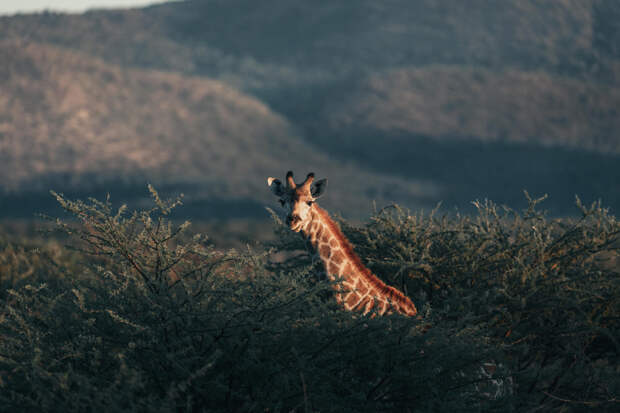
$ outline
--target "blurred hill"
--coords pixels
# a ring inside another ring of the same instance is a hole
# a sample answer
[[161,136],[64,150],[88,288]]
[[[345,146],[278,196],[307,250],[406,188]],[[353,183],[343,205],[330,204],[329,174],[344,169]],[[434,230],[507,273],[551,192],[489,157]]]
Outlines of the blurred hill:
[[327,121],[329,128],[349,136],[359,130],[374,130],[379,135],[391,137],[396,134],[419,134],[438,140],[456,139],[461,140],[500,141],[535,144],[547,147],[562,147],[587,149],[592,151],[620,153],[620,87],[578,80],[567,76],[554,76],[542,71],[493,71],[478,68],[447,66],[429,67],[393,70],[373,75],[353,87],[338,101],[328,102],[321,110],[320,118]]
[[127,189],[135,187],[144,196],[146,182],[154,182],[176,192],[188,191],[192,202],[208,199],[272,202],[266,183],[266,176],[283,173],[294,166],[303,175],[308,167],[324,173],[337,172],[345,180],[357,176],[352,194],[332,194],[332,204],[342,208],[367,199],[367,190],[385,200],[383,187],[393,187],[406,200],[432,195],[433,186],[408,182],[401,179],[368,174],[353,166],[332,166],[329,158],[302,141],[289,123],[258,100],[215,80],[133,68],[124,68],[63,48],[29,42],[5,41],[0,44],[0,57],[9,64],[3,67],[3,91],[0,109],[3,118],[0,125],[3,136],[2,162],[0,168],[3,189],[10,194],[46,192],[51,187],[74,191],[117,185]]
[[3,19],[0,35],[25,37],[82,50],[118,64],[143,66],[236,79],[242,88],[278,87],[283,82],[305,82],[313,78],[317,81],[390,68],[441,64],[483,67],[497,69],[510,67],[522,70],[540,70],[576,76],[592,75],[608,79],[615,74],[615,60],[620,56],[618,19],[620,12],[614,0],[508,0],[500,4],[491,0],[473,0],[466,3],[458,0],[392,0],[378,3],[370,0],[313,1],[293,0],[266,0],[259,3],[251,0],[190,0],[132,10],[94,11],[79,15],[44,13],[36,15],[19,15]]
[[617,210],[620,205],[620,143],[618,107],[620,96],[620,4],[614,0],[505,0],[392,1],[210,0],[175,2],[141,9],[93,11],[78,15],[47,13],[0,18],[1,186],[16,197],[51,187],[82,191],[121,185],[130,193],[147,181],[185,192],[197,202],[214,198],[249,203],[248,211],[269,200],[263,177],[295,169],[300,175],[311,169],[328,176],[340,191],[331,190],[326,200],[345,213],[365,214],[372,199],[381,204],[394,200],[412,207],[429,206],[442,199],[448,207],[465,207],[471,199],[489,197],[518,207],[522,188],[551,194],[550,209],[557,214],[568,213],[575,192],[588,200],[599,198]]
[[[0,108],[4,118],[2,123],[5,140],[4,157],[1,169],[3,186],[18,191],[24,184],[37,184],[44,175],[64,175],[79,182],[81,176],[105,177],[120,176],[130,180],[134,177],[186,181],[219,179],[225,170],[232,170],[231,177],[251,174],[255,167],[263,175],[273,162],[274,146],[290,152],[293,159],[302,155],[292,144],[295,133],[285,119],[272,112],[262,103],[219,82],[204,78],[191,78],[168,73],[123,68],[55,46],[18,42],[3,42],[0,46],[3,61],[8,62],[4,67],[3,99]],[[251,165],[244,161],[248,153],[253,155]],[[239,189],[247,196],[247,188]]]

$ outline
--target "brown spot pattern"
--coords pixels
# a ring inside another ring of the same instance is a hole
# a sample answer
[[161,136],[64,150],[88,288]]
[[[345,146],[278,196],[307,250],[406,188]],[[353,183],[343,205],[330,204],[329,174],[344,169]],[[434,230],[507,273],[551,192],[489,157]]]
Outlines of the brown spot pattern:
[[325,243],[329,244],[330,240],[330,234],[329,236],[328,231],[324,231],[321,238],[321,241]]
[[[308,234],[313,245],[318,251],[330,279],[334,279],[333,275],[341,275],[344,279],[346,288],[354,291],[350,292],[345,296],[341,293],[336,293],[336,300],[340,303],[346,300],[345,307],[352,310],[354,306],[363,311],[368,312],[377,305],[379,314],[395,311],[410,316],[416,315],[417,311],[412,301],[400,291],[384,283],[365,267],[337,225],[326,212],[315,204],[312,213],[313,221],[312,232]],[[338,290],[343,286],[334,286]]]
[[351,292],[345,297],[345,302],[348,307],[348,308],[353,309],[360,301],[360,299],[355,293]]
[[354,274],[353,268],[349,262],[347,262],[344,266],[341,275],[346,276],[353,276]]
[[356,290],[360,295],[364,295],[368,292],[368,288],[365,283],[364,283],[361,281],[357,283]]
[[320,246],[319,251],[321,257],[325,259],[325,258],[329,258],[331,254],[331,250],[328,246],[323,244],[323,245]]
[[339,266],[338,266],[332,262],[330,262],[328,266],[328,272],[332,274],[339,274]]
[[341,252],[343,251],[336,251],[331,258],[331,260],[337,264],[341,264],[344,259],[344,254]]
[[343,280],[342,284],[345,289],[349,291],[354,291],[355,289],[354,285],[350,282],[346,280]]
[[318,240],[320,240],[321,235],[324,230],[324,227],[322,225],[318,225],[318,229],[315,233],[315,238]]

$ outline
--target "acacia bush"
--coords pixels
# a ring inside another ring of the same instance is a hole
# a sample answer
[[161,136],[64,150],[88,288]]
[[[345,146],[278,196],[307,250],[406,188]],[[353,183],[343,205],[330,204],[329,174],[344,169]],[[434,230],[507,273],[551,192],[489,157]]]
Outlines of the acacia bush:
[[[203,235],[191,235],[189,223],[173,224],[170,215],[181,200],[163,201],[152,187],[153,208],[131,212],[123,206],[115,210],[109,200],[73,201],[55,193],[60,204],[77,219],[69,222],[57,221],[57,227],[69,236],[69,244],[0,241],[0,411],[431,411],[616,411],[620,384],[618,239],[620,223],[597,203],[587,208],[577,201],[581,219],[549,219],[537,208],[542,199],[529,199],[529,207],[520,213],[487,201],[475,203],[479,214],[470,217],[412,214],[396,206],[377,212],[365,226],[357,227],[341,220],[341,226],[369,267],[388,282],[405,290],[421,311],[417,319],[394,316],[371,318],[343,311],[334,302],[328,280],[319,280],[301,239],[276,220],[277,241],[266,251],[216,251]],[[287,259],[269,259],[275,251]]]
[[[181,200],[164,201],[151,187],[154,205],[151,209],[131,212],[123,206],[115,210],[110,200],[73,201],[54,193],[61,205],[77,219],[70,222],[57,221],[58,228],[70,235],[70,242],[53,264],[42,259],[52,253],[46,249],[3,245],[0,253],[2,293],[0,301],[0,411],[326,411],[435,410],[441,411],[506,410],[513,402],[508,392],[502,397],[489,397],[478,390],[486,379],[477,373],[483,360],[499,359],[502,353],[488,343],[486,332],[472,327],[470,315],[445,321],[429,308],[420,320],[397,316],[369,318],[343,311],[329,297],[332,287],[326,282],[316,282],[312,266],[297,261],[288,266],[268,262],[268,252],[244,251],[219,252],[207,244],[205,236],[189,234],[189,223],[174,226],[169,216]],[[19,250],[20,265],[2,264]]]
[[473,202],[478,212],[476,216],[439,217],[436,210],[427,216],[410,213],[396,206],[379,211],[362,229],[341,223],[369,267],[387,281],[407,291],[419,308],[425,308],[435,315],[433,327],[465,318],[471,329],[483,331],[489,346],[499,350],[501,357],[495,359],[509,370],[514,396],[510,405],[518,411],[570,411],[592,408],[598,411],[617,411],[620,407],[620,238],[620,222],[597,202],[586,208],[577,197],[576,204],[580,218],[549,219],[538,207],[545,197],[534,199],[526,193],[528,208],[521,212],[489,202]]

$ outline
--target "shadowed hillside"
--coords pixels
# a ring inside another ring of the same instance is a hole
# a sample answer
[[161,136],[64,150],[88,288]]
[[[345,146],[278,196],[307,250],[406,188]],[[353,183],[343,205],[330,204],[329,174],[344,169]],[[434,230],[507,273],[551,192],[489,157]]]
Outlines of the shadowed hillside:
[[120,68],[83,55],[49,46],[29,43],[6,42],[1,45],[2,59],[10,63],[3,74],[3,132],[7,138],[2,165],[3,186],[13,189],[39,179],[43,175],[65,174],[79,180],[79,176],[135,176],[166,177],[166,180],[193,179],[205,175],[214,177],[228,168],[243,174],[249,166],[239,155],[245,152],[256,153],[252,163],[263,173],[273,161],[269,149],[272,145],[281,146],[294,153],[290,136],[294,134],[287,122],[256,100],[242,94],[219,82],[203,78],[184,78],[178,75]]
[[106,188],[114,181],[130,193],[147,181],[185,191],[197,200],[207,198],[269,200],[263,181],[266,175],[310,169],[347,185],[347,193],[330,194],[340,210],[397,200],[413,207],[445,201],[449,207],[467,205],[473,198],[489,196],[498,201],[520,199],[522,188],[555,194],[548,204],[553,213],[569,213],[562,206],[575,194],[602,198],[613,208],[620,207],[617,180],[620,168],[620,140],[617,109],[620,98],[620,4],[613,0],[508,0],[499,4],[491,0],[353,1],[248,0],[176,2],[133,10],[98,10],[76,15],[49,13],[0,17],[0,35],[7,74],[2,90],[4,182],[13,191],[68,185],[72,188]]
[[[269,0],[258,3],[251,0],[221,1],[220,0],[177,2],[128,11],[95,11],[80,15],[61,15],[50,13],[33,16],[18,16],[5,20],[0,34],[4,36],[23,36],[73,47],[125,64],[165,67],[174,70],[191,71],[214,75],[219,71],[246,71],[246,81],[271,65],[298,71],[322,68],[339,73],[411,65],[447,64],[484,66],[493,68],[512,67],[528,70],[542,67],[549,71],[577,73],[601,72],[608,58],[618,58],[613,41],[619,29],[612,23],[617,10],[613,0],[504,1],[501,5],[491,0],[473,0],[469,2],[428,0],[417,1],[395,0],[379,3],[368,0],[354,1],[337,1],[321,0],[310,3],[300,0]],[[283,72],[274,71],[265,76],[283,79]]]
[[340,100],[327,103],[322,109],[321,119],[327,119],[329,127],[340,133],[351,135],[355,132],[373,130],[386,137],[407,133],[427,136],[439,140],[448,139],[514,142],[559,147],[589,149],[595,151],[620,153],[620,87],[579,81],[569,77],[552,76],[544,72],[492,72],[488,70],[449,66],[441,67],[434,66],[421,69],[402,69],[374,75],[357,84]]
[[301,141],[290,124],[259,101],[224,84],[207,78],[187,77],[176,74],[132,69],[106,64],[101,60],[53,46],[25,42],[5,41],[0,46],[3,61],[10,62],[3,69],[3,92],[0,107],[3,118],[0,126],[4,139],[3,161],[0,167],[3,189],[23,201],[18,192],[46,192],[50,188],[68,191],[91,191],[96,188],[120,186],[119,192],[139,191],[140,196],[145,195],[145,182],[156,182],[177,193],[185,191],[194,203],[203,198],[272,202],[265,180],[270,175],[284,174],[288,168],[296,168],[298,174],[305,174],[311,169],[319,173],[337,175],[342,182],[351,181],[352,192],[330,195],[331,204],[346,209],[360,202],[369,205],[369,193],[375,199],[404,199],[411,202],[436,194],[434,185],[365,173],[354,166],[332,165],[329,158]]
[[[70,51],[40,44],[4,42],[0,49],[9,66],[5,66],[2,111],[4,117],[3,132],[7,138],[2,165],[3,187],[14,190],[50,175],[66,175],[79,181],[81,176],[97,176],[102,180],[108,177],[136,177],[172,181],[218,180],[226,170],[231,170],[230,179],[237,179],[254,171],[265,175],[275,161],[271,147],[281,147],[294,160],[304,156],[312,162],[313,155],[294,148],[294,132],[288,123],[260,102],[219,82],[204,78],[186,78],[179,75],[122,68]],[[253,154],[251,163],[245,161],[243,153]],[[241,188],[243,196],[249,188]]]

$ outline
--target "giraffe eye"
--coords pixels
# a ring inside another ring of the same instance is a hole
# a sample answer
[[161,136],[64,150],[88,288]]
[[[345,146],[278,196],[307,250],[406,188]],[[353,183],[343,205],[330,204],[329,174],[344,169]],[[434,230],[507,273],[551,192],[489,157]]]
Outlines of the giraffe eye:
[[283,206],[285,205],[285,201],[281,199],[279,199],[280,204]]
[[307,201],[307,205],[310,206],[312,205],[313,201]]

